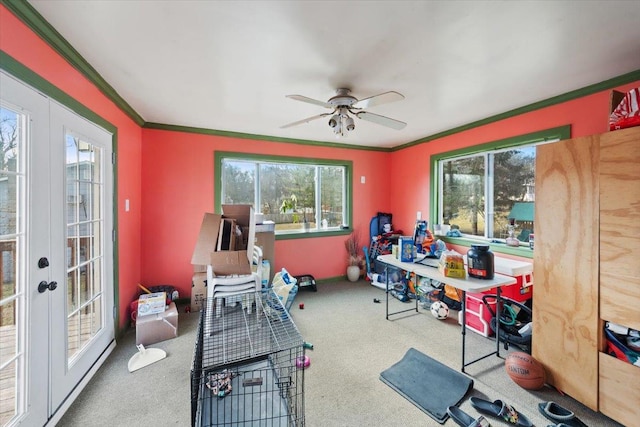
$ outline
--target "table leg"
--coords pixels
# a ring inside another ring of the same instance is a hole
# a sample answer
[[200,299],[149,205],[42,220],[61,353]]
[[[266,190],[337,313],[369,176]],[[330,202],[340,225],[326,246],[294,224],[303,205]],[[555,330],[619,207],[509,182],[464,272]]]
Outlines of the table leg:
[[462,366],[461,371],[465,374],[465,356],[466,334],[466,291],[462,290],[462,295],[461,307],[462,313],[462,333],[461,331],[462,337]]
[[499,334],[500,326],[500,321],[501,299],[501,288],[499,285],[496,289],[496,301],[495,316],[496,332],[495,330],[496,338],[496,353],[497,357],[500,357],[500,332]]
[[389,274],[388,270],[389,268],[387,264],[385,264],[385,284],[386,304],[386,320],[389,320]]

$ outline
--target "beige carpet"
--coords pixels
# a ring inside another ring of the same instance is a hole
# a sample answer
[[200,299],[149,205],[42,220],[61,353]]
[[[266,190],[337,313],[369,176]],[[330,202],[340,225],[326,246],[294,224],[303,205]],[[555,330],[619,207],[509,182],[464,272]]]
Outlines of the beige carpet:
[[[339,426],[436,426],[440,425],[381,381],[378,374],[399,360],[412,347],[459,371],[461,362],[461,331],[456,319],[436,320],[427,310],[396,315],[385,321],[385,293],[364,281],[354,283],[346,282],[318,283],[318,292],[301,289],[291,310],[291,314],[303,337],[315,347],[309,353],[311,365],[305,372],[305,405],[306,425],[310,427]],[[129,332],[60,422],[59,426],[188,426],[190,422],[189,370],[191,366],[198,314],[186,314],[181,310],[179,322],[179,337],[153,346],[167,350],[168,358],[133,373],[127,372],[127,361],[136,351],[134,330]],[[552,400],[573,411],[589,426],[616,427],[621,425],[550,388],[534,391],[524,390],[511,381],[504,371],[504,361],[493,356],[466,368],[474,383],[473,395],[489,400],[501,399],[515,407],[538,426],[551,424],[536,410],[539,402]],[[467,337],[467,356],[469,360],[495,349],[495,342],[469,331]],[[478,415],[466,398],[460,407],[475,419]],[[412,304],[390,299],[391,310],[407,308]],[[492,426],[509,426],[505,421],[489,418]],[[450,418],[444,426],[457,426]],[[380,299],[382,303],[374,303],[374,298]],[[298,307],[303,301],[304,309]]]

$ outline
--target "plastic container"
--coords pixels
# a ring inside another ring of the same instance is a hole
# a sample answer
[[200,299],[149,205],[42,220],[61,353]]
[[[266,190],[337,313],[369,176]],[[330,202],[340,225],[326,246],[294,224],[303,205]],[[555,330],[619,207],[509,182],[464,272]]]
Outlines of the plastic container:
[[469,276],[481,279],[493,279],[494,275],[494,256],[488,245],[475,244],[477,245],[471,245],[471,249],[467,252],[468,272]]
[[269,284],[270,274],[270,264],[269,260],[262,260],[261,273],[261,285],[262,289],[264,289],[268,288]]

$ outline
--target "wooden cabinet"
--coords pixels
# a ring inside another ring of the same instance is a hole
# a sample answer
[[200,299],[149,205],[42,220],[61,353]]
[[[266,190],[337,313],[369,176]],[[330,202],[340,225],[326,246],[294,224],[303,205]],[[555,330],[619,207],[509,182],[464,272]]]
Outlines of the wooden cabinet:
[[[599,300],[600,318],[603,322],[608,320],[640,331],[640,127],[606,133],[600,136],[600,168],[599,191],[600,196],[599,285]],[[625,425],[636,425],[640,416],[640,367],[633,366],[604,353],[599,354],[599,411]],[[600,351],[605,349],[604,337],[601,336]]]
[[597,411],[598,393],[598,346],[599,328],[598,305],[598,139],[596,135],[538,146],[536,156],[536,185],[534,275],[536,281],[533,296],[533,324],[532,355],[545,365],[549,383],[591,408]]
[[536,193],[534,271],[536,290],[533,296],[533,355],[545,365],[548,375],[548,382],[587,406],[627,425],[636,423],[640,414],[638,403],[640,399],[640,368],[606,355],[603,327],[607,320],[640,330],[640,211],[640,127],[586,137],[539,146],[536,158]]

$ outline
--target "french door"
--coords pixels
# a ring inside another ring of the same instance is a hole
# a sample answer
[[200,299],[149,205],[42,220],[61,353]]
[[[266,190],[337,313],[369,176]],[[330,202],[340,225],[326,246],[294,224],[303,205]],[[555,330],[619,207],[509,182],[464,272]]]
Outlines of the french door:
[[113,246],[111,134],[5,73],[0,72],[1,131],[0,176],[0,346],[0,426],[27,425],[45,425],[61,415],[114,346]]

